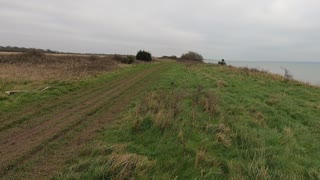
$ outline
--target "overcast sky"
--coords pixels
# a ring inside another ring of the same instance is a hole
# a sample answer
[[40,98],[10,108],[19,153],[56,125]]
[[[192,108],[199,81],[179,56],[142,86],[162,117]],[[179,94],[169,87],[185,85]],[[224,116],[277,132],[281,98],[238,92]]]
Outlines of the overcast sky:
[[0,0],[0,45],[7,46],[33,47],[63,51],[76,52],[109,53],[134,54],[140,49],[146,49],[156,56],[169,55],[175,55],[179,56],[184,52],[191,50],[201,53],[205,58],[212,59],[242,60],[301,61],[320,61],[320,0],[314,0],[89,0],[8,0]]

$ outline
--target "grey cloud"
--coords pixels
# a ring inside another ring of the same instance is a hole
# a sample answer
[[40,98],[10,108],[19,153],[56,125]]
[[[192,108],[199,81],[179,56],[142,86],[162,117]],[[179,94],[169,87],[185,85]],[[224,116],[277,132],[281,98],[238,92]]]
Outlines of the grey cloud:
[[152,0],[93,0],[89,1],[81,0],[76,1],[66,0],[47,1],[37,0],[22,1],[14,0],[0,0],[0,45],[8,45],[47,48],[63,51],[84,52],[118,53],[131,54],[140,49],[146,49],[157,55],[179,55],[185,51],[192,50],[200,52],[207,58],[225,58],[235,60],[320,60],[320,39],[319,35],[320,23],[317,19],[320,15],[319,7],[320,2],[316,0],[232,0],[219,1],[215,0],[164,0],[160,1]]

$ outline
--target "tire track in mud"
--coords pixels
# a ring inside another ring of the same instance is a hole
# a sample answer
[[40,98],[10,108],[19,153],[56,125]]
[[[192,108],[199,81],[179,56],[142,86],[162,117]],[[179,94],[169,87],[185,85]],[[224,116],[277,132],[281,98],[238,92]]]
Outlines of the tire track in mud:
[[[1,174],[4,175],[9,171],[11,167],[17,166],[35,155],[49,144],[56,141],[77,127],[81,124],[91,119],[91,121],[97,121],[92,118],[96,112],[100,111],[106,107],[112,106],[112,104],[130,89],[145,78],[151,75],[157,71],[160,71],[163,66],[162,64],[140,72],[136,76],[132,76],[124,81],[120,81],[114,86],[108,89],[104,92],[93,97],[88,97],[86,101],[63,113],[58,112],[59,114],[58,118],[53,118],[46,121],[38,126],[28,129],[13,137],[9,137],[5,143],[0,145],[0,156],[5,157],[0,160],[1,164]],[[97,128],[100,128],[100,124],[91,123]],[[126,93],[130,95],[134,93]],[[93,129],[88,132],[94,131]],[[115,111],[119,113],[119,110]],[[107,112],[110,112],[106,109]]]
[[[107,87],[101,90],[103,91],[97,91],[97,92],[93,94],[89,94],[89,96],[82,98],[80,102],[72,103],[66,108],[59,109],[55,109],[52,113],[44,114],[44,116],[40,116],[40,121],[37,117],[27,124],[28,125],[27,129],[30,129],[30,126],[35,128],[37,129],[40,127],[44,126],[43,124],[47,125],[48,127],[48,121],[45,120],[49,119],[59,119],[57,120],[52,122],[59,122],[59,120],[63,120],[69,118],[71,117],[69,116],[75,116],[77,111],[81,111],[84,109],[86,109],[93,104],[98,105],[98,102],[101,101],[100,97],[106,93],[113,93],[109,91],[106,91]],[[10,142],[9,139],[16,139],[17,134],[19,134],[19,132],[25,132],[25,129],[22,128],[17,130],[16,132],[14,128],[11,132],[10,130],[0,133],[1,140],[0,141],[0,156],[1,154],[1,150],[11,144],[16,142]],[[114,88],[110,90],[112,91],[116,91],[125,86],[126,86],[128,79],[127,80],[126,78],[119,81],[112,85],[110,85]],[[134,76],[132,80],[139,78],[142,76],[150,70],[146,72],[138,72],[136,76]],[[57,111],[64,112],[57,115]],[[23,136],[19,135],[20,136],[25,138],[26,132]],[[52,117],[50,118],[50,114],[51,116],[56,115],[56,116],[57,117]],[[35,132],[32,129],[28,131],[31,132]],[[1,159],[0,161],[0,168],[1,166]]]
[[[1,114],[0,119],[0,133],[8,129],[23,125],[27,121],[31,119],[36,117],[40,117],[52,113],[52,110],[56,108],[61,108],[63,107],[67,108],[73,105],[80,103],[83,98],[89,95],[95,95],[95,93],[105,90],[105,89],[102,85],[107,85],[103,82],[99,83],[96,83],[85,88],[76,90],[72,92],[62,96],[54,98],[49,104],[44,101],[38,102],[21,110],[17,113],[12,113],[6,116]],[[118,83],[114,78],[107,86],[112,86]],[[122,77],[118,81],[123,81],[131,75],[131,73]],[[66,104],[66,102],[71,102],[73,103]],[[14,118],[18,116],[18,119]]]

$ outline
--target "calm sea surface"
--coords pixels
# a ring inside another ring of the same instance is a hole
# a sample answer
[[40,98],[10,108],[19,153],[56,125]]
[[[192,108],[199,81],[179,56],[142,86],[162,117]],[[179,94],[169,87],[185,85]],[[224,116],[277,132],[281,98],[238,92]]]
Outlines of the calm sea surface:
[[[308,82],[315,85],[320,85],[320,62],[261,62],[241,61],[226,61],[228,65],[230,65],[238,67],[243,67],[256,68],[261,70],[265,70],[270,72],[282,75],[284,74],[284,70],[281,68],[287,68],[293,76],[294,79],[306,82]],[[206,62],[211,63],[216,63],[219,61],[213,60],[205,60]]]

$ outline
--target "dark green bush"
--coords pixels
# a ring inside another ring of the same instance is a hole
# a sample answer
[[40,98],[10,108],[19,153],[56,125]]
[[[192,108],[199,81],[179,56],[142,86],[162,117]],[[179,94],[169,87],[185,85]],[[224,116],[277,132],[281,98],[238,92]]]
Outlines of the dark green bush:
[[136,58],[137,60],[150,61],[152,61],[152,57],[150,53],[145,51],[141,51],[141,50],[137,53]]

